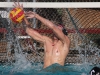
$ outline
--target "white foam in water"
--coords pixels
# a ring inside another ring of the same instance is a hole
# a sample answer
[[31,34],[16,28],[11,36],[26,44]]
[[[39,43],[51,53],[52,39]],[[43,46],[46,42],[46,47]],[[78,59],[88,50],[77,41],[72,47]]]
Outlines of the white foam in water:
[[17,57],[16,55],[16,62],[12,65],[14,65],[14,69],[13,67],[12,71],[22,71],[26,69],[31,69],[31,65],[32,66],[30,62],[25,58],[25,55],[16,53]]

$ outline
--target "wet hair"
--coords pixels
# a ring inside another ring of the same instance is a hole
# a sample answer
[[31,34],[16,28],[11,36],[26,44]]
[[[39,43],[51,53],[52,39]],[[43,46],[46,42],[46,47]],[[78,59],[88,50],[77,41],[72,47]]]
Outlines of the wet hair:
[[62,32],[65,33],[63,34],[67,36],[68,35],[68,31],[65,29],[63,25],[57,25],[61,27],[62,27]]

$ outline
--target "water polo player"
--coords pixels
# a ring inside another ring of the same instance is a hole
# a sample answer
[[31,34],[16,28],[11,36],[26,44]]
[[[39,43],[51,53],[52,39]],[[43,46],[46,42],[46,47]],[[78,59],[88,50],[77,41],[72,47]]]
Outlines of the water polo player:
[[[63,27],[58,26],[53,23],[47,19],[45,18],[44,18],[38,14],[34,13],[36,12],[28,11],[30,12],[26,12],[25,14],[26,18],[25,16],[24,21],[26,25],[26,33],[30,36],[35,40],[41,43],[43,43],[44,47],[44,67],[42,68],[46,68],[51,66],[55,64],[57,64],[61,66],[63,66],[65,62],[65,60],[69,52],[70,42],[69,38],[68,38],[66,29]],[[46,26],[50,28],[50,29],[54,32],[52,33],[56,35],[52,38],[48,37],[49,36],[42,35],[36,31],[31,27],[30,28],[30,24],[27,19],[31,19],[29,18],[35,18],[40,21]],[[15,3],[14,6],[17,7],[22,8],[22,6],[18,3],[19,4]]]

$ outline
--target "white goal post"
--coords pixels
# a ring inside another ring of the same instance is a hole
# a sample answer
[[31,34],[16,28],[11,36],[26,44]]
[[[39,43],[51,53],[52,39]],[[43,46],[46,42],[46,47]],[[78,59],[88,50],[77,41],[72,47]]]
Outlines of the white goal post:
[[[100,2],[20,2],[20,4],[23,4],[24,8],[100,8]],[[12,8],[14,3],[12,2],[0,2],[0,8]]]

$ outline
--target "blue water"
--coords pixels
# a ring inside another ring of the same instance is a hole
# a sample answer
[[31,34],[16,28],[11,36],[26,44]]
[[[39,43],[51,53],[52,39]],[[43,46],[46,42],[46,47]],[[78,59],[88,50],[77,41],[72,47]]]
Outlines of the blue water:
[[65,69],[66,67],[67,71],[62,72],[64,71],[59,71],[59,70],[48,72],[44,71],[40,71],[42,70],[42,66],[39,67],[39,65],[34,65],[36,66],[32,65],[31,68],[20,69],[18,68],[14,69],[14,66],[8,65],[1,65],[0,68],[0,75],[89,75],[89,71],[95,66],[87,65],[89,64],[76,65],[68,64],[64,66]]

